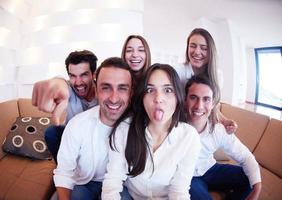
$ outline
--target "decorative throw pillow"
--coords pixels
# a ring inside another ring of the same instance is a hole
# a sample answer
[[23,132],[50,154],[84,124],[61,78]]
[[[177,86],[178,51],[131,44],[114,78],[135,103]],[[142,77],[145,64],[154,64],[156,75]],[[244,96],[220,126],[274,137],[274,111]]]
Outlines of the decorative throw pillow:
[[50,118],[44,117],[39,118],[37,117],[18,117],[16,121],[12,126],[4,141],[3,146],[3,150],[8,153],[28,157],[34,159],[51,159],[51,155],[47,148],[44,138],[44,133],[46,128],[50,126]]

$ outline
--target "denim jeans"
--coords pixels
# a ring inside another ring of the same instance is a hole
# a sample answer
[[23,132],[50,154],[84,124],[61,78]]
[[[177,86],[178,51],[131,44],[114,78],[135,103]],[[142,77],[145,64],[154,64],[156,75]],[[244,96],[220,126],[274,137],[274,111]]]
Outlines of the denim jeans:
[[226,164],[219,164],[217,163],[207,171],[203,176],[197,177],[192,178],[190,190],[191,200],[212,200],[211,196],[210,196],[208,191],[211,190],[224,191],[227,195],[226,199],[231,200],[242,200],[246,198],[251,191],[251,189],[248,178],[243,171],[242,167]]
[[[71,194],[71,200],[101,200],[102,184],[102,182],[90,181],[90,182],[84,185],[76,185],[73,190]],[[132,200],[131,196],[130,196],[126,187],[123,187],[123,191],[121,193],[121,200]]]
[[57,163],[57,155],[59,148],[61,140],[62,135],[65,128],[66,127],[61,125],[59,126],[49,126],[45,131],[45,138],[46,144],[56,163]]

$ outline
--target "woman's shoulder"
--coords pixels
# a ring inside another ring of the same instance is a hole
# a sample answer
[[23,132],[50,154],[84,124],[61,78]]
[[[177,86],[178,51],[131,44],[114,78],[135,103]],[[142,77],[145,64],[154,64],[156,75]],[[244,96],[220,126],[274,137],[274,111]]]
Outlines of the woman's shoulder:
[[178,123],[179,127],[186,129],[195,129],[193,126],[186,122],[180,122]]
[[[185,122],[179,122],[177,129],[176,127],[176,131],[177,131],[185,136],[185,135],[187,136],[188,135],[190,137],[199,137],[199,135],[194,127],[189,124]],[[190,134],[187,134],[188,133]]]
[[172,137],[172,141],[174,141],[179,145],[181,146],[184,145],[186,150],[191,148],[195,149],[199,149],[201,145],[200,138],[199,134],[198,133],[195,128],[187,123],[183,122],[179,122],[178,126],[174,129],[174,134],[173,132],[174,137]]
[[174,69],[175,69],[180,78],[180,80],[184,83],[185,83],[190,79],[193,74],[194,76],[194,74],[193,70],[190,64],[184,63],[180,63],[177,65],[175,65]]
[[183,72],[185,69],[185,63],[178,63],[174,65],[174,69],[175,69],[177,73]]

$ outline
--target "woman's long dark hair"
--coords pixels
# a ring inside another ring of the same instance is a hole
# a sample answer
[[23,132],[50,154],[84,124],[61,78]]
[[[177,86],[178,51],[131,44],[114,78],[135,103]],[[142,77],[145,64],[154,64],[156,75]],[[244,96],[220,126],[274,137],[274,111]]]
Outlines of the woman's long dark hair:
[[168,132],[172,131],[172,128],[177,126],[179,121],[184,122],[186,121],[184,110],[184,96],[182,92],[180,81],[177,73],[170,65],[162,64],[153,64],[147,71],[143,77],[140,83],[136,89],[134,97],[132,104],[132,108],[131,112],[126,112],[123,116],[115,125],[113,130],[111,134],[110,144],[112,149],[114,148],[114,136],[116,128],[121,121],[125,118],[131,115],[132,116],[132,120],[130,124],[128,133],[127,142],[125,150],[125,155],[128,165],[128,175],[135,177],[143,172],[145,168],[146,164],[146,159],[148,155],[149,149],[149,145],[146,139],[145,130],[148,125],[150,120],[146,112],[143,104],[143,100],[146,93],[147,85],[152,73],[156,70],[162,70],[166,72],[173,86],[177,102],[175,112],[173,113],[171,123],[169,127]]

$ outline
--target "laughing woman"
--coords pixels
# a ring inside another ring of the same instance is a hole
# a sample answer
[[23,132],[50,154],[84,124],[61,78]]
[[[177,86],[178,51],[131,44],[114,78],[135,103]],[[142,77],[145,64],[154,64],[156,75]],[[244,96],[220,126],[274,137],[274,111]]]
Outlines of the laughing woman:
[[[206,30],[201,28],[196,28],[190,33],[187,39],[186,56],[186,60],[184,64],[179,65],[175,68],[177,72],[180,77],[183,90],[188,80],[194,75],[204,74],[212,83],[216,90],[217,95],[216,99],[220,99],[220,90],[217,71],[216,54],[216,48],[214,40],[210,33]],[[217,115],[220,121],[225,127],[228,133],[234,133],[237,128],[237,123],[233,120],[227,118],[222,114],[218,107],[217,111]]]
[[128,63],[128,64],[133,71],[136,79],[137,79],[137,82],[141,77],[144,74],[151,64],[151,55],[148,43],[147,42],[142,36],[138,35],[132,35],[128,36],[124,43],[122,50],[121,58]]
[[190,199],[189,192],[189,187],[200,148],[200,142],[196,130],[185,122],[185,116],[183,110],[183,96],[180,84],[180,80],[175,70],[170,65],[156,64],[148,69],[139,86],[136,90],[136,97],[133,103],[133,115],[125,120],[118,123],[111,133],[111,149],[109,153],[109,161],[103,185],[102,199],[120,199],[120,192],[124,181],[131,196],[135,199]]

